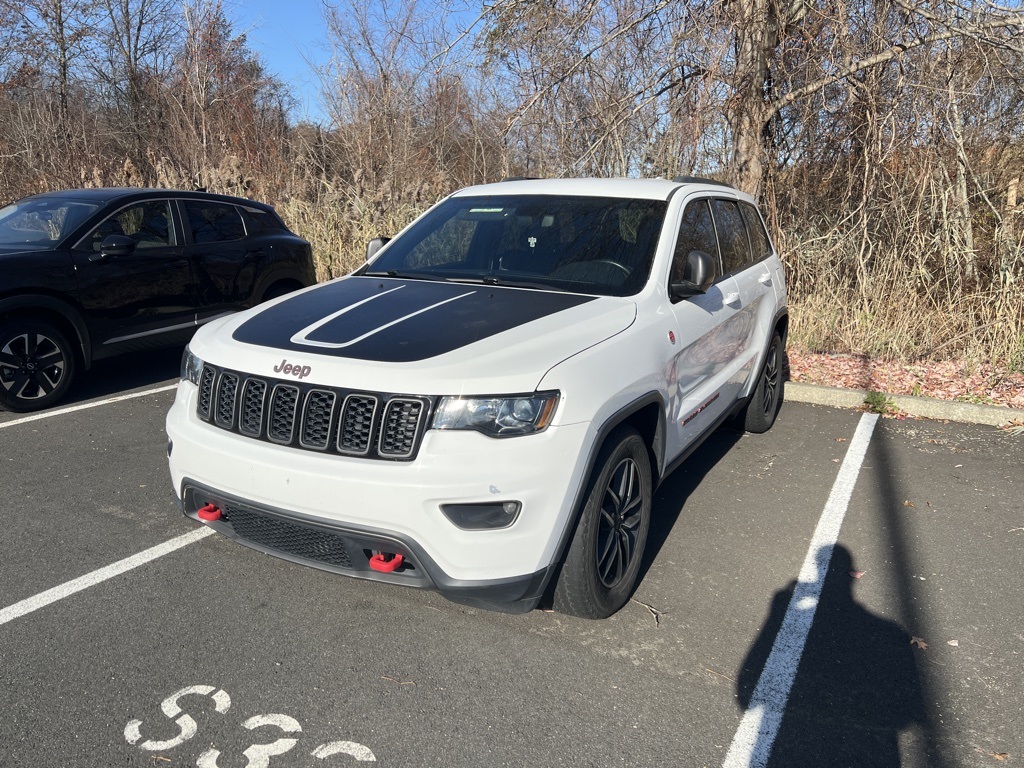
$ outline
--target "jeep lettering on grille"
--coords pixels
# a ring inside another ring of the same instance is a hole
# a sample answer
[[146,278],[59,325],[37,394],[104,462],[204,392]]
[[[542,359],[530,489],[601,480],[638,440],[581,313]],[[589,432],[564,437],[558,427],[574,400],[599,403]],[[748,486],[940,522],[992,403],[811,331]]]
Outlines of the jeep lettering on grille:
[[299,379],[303,379],[311,373],[311,367],[307,365],[304,366],[289,364],[286,359],[283,359],[280,364],[273,368],[274,371],[287,375],[291,375]]

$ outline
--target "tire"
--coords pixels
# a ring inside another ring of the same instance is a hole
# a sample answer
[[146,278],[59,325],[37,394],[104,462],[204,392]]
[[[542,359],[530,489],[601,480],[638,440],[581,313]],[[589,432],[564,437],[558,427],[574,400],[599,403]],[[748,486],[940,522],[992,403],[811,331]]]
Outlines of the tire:
[[766,353],[765,360],[756,385],[750,399],[737,418],[737,425],[751,433],[765,433],[772,427],[781,408],[784,397],[783,359],[784,351],[781,336],[775,332]]
[[639,572],[650,525],[652,492],[651,468],[646,447],[640,435],[633,428],[621,427],[611,434],[600,451],[577,528],[554,589],[553,608],[560,612],[588,619],[606,618],[621,608],[632,594]]
[[0,404],[10,411],[23,412],[39,410],[51,406],[63,397],[74,378],[76,365],[73,351],[65,336],[54,326],[42,319],[23,318],[0,325]]

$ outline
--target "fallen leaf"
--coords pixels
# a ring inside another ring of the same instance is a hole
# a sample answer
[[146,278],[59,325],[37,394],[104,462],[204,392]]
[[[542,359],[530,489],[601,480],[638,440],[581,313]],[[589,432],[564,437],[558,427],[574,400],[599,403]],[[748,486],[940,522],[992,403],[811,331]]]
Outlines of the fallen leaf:
[[852,578],[859,579],[864,575],[864,571],[850,571],[850,574],[849,574]]
[[915,508],[916,506],[917,505],[908,500],[904,500],[903,505],[904,507],[908,507]]
[[835,442],[843,443],[841,442],[847,442],[847,438],[837,438],[836,437]]
[[919,637],[913,636],[911,639],[910,644],[922,650],[927,649],[928,645],[925,640]]
[[382,679],[390,681],[395,683],[399,685],[409,685],[416,686],[416,683],[413,681],[401,681],[391,677],[385,676],[381,676]]
[[958,647],[959,644],[957,639],[952,639],[947,641],[947,644],[954,647]]

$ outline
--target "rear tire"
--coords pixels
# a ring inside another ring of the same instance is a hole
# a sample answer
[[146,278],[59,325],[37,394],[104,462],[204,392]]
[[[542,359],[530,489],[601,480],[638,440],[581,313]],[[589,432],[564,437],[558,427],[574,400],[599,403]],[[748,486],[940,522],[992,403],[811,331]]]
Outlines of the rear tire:
[[737,424],[748,432],[755,433],[765,433],[772,427],[781,408],[784,397],[784,385],[783,368],[784,350],[781,336],[776,332],[773,336],[754,390],[748,402],[737,419]]
[[560,612],[588,619],[606,618],[620,609],[629,599],[637,581],[650,524],[652,488],[651,469],[646,446],[638,433],[630,427],[622,427],[613,432],[600,451],[581,516],[554,591],[553,607]]
[[14,412],[25,412],[43,409],[51,406],[63,397],[75,376],[75,360],[73,351],[65,336],[54,326],[42,319],[26,318],[11,321],[0,325],[0,405]]

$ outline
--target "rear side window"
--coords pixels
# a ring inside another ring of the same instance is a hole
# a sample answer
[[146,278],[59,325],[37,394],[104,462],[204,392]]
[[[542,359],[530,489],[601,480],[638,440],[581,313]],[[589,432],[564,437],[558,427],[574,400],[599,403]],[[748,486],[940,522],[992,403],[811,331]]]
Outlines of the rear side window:
[[736,201],[719,199],[712,201],[712,208],[720,245],[723,269],[726,274],[740,270],[751,264],[750,249],[746,226]]
[[714,226],[707,199],[689,202],[684,212],[673,260],[673,282],[682,280],[689,253],[695,250],[704,252],[711,256],[717,265],[719,261],[719,249]]
[[772,252],[771,244],[758,211],[753,205],[744,201],[740,201],[739,205],[746,223],[750,238],[753,261],[760,261],[770,256]]
[[204,201],[186,200],[184,204],[188,221],[192,231],[194,244],[203,244],[239,240],[245,236],[244,224],[237,208],[231,205]]
[[290,234],[290,231],[279,217],[273,212],[250,207],[243,208],[247,230],[250,235],[277,234]]

